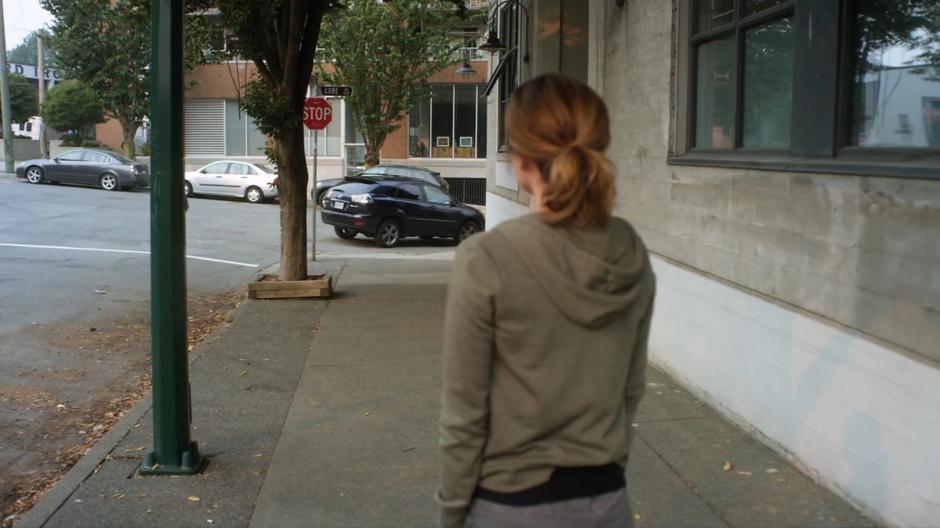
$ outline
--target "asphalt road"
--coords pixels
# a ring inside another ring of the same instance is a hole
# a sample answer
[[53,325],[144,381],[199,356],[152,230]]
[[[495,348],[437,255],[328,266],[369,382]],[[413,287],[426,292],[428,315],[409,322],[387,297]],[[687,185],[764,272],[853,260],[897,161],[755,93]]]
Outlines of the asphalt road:
[[[0,336],[26,325],[64,320],[93,306],[97,312],[119,313],[128,302],[146,300],[149,296],[149,198],[147,191],[105,192],[97,189],[55,185],[34,185],[0,174],[0,299]],[[279,215],[277,203],[252,204],[226,199],[192,198],[187,218],[187,281],[190,292],[207,293],[243,287],[260,270],[277,264],[279,253]],[[370,240],[360,237],[349,242],[337,238],[329,227],[318,223],[317,236],[318,259],[336,259],[353,257],[450,259],[454,249],[449,242],[404,241],[401,247],[388,250],[378,249]]]

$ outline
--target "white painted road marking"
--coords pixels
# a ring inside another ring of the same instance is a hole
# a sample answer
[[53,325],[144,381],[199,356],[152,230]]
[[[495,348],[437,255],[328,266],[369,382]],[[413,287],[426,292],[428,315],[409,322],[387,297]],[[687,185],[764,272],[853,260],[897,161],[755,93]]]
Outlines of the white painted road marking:
[[[0,247],[10,247],[34,249],[46,249],[76,251],[116,253],[124,254],[145,255],[150,255],[149,251],[115,249],[61,246],[24,244],[8,243],[0,243]],[[258,265],[234,261],[226,260],[190,255],[185,255],[188,259],[239,266],[244,267],[256,268],[261,267]]]

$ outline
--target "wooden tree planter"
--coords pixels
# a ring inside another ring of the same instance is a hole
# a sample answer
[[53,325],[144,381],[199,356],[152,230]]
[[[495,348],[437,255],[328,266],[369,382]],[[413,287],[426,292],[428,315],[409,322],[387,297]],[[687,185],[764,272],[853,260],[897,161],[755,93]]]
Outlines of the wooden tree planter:
[[296,281],[279,281],[275,275],[265,275],[257,282],[249,283],[248,288],[249,297],[253,299],[329,298],[332,293],[332,275],[321,275],[309,276],[308,280]]

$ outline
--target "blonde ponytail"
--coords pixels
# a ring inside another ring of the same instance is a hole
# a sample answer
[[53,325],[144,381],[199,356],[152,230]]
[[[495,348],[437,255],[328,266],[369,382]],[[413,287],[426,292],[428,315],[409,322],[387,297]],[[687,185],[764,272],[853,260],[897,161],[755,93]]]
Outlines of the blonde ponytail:
[[539,76],[523,84],[513,94],[507,114],[507,128],[510,145],[514,153],[530,160],[538,165],[547,185],[544,195],[545,210],[542,217],[550,224],[568,224],[578,227],[606,225],[612,213],[615,194],[613,165],[604,153],[610,142],[609,117],[605,104],[591,88],[576,79],[556,74]]

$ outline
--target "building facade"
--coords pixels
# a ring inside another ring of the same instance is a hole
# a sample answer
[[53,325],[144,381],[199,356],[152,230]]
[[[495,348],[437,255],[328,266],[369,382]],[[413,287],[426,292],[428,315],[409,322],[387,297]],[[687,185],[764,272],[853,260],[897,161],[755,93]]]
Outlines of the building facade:
[[587,81],[605,98],[611,113],[613,142],[608,153],[618,170],[616,214],[630,220],[651,249],[659,288],[650,346],[652,361],[805,470],[879,520],[897,526],[933,526],[940,517],[940,341],[940,63],[937,20],[923,15],[935,5],[858,0],[526,0],[520,9],[512,2],[491,2],[499,12],[499,37],[508,49],[493,58],[494,85],[488,96],[487,226],[527,212],[529,197],[517,186],[509,165],[502,125],[503,107],[518,83],[544,72],[561,71]]
[[[431,95],[402,118],[399,129],[389,135],[381,152],[382,162],[423,166],[439,172],[452,183],[454,188],[467,190],[460,198],[472,203],[484,204],[487,107],[483,92],[488,75],[488,59],[475,53],[469,62],[474,72],[470,75],[457,74],[460,64],[449,66],[430,78]],[[200,66],[186,79],[192,86],[185,94],[185,166],[191,170],[222,158],[266,163],[264,152],[266,137],[239,107],[240,87],[255,74],[253,64],[245,61],[230,61]],[[327,128],[316,133],[318,179],[335,178],[363,169],[365,146],[350,109],[342,98],[330,98],[334,119]],[[119,151],[123,137],[119,124],[113,121],[98,125],[96,132],[99,142]],[[306,153],[312,183],[314,132],[307,130]],[[138,133],[140,143],[145,143],[146,133]]]

